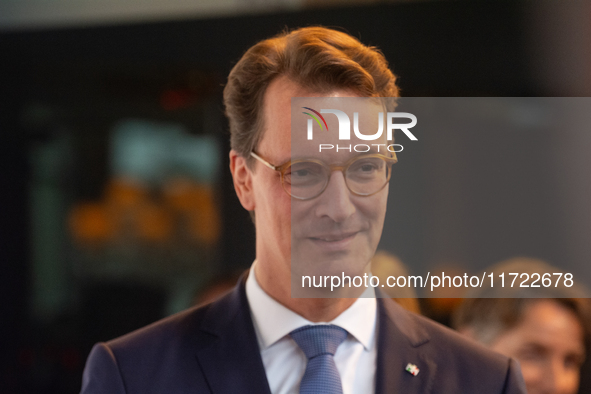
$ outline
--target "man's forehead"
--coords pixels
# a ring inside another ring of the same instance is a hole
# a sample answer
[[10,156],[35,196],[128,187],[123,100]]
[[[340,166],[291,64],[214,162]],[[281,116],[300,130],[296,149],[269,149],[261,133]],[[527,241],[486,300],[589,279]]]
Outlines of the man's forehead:
[[[312,101],[316,104],[321,103],[331,104],[331,100],[342,98],[375,99],[375,98],[360,97],[353,89],[349,89],[345,87],[339,87],[320,89],[316,89],[305,87],[286,76],[279,76],[271,82],[265,91],[264,100],[264,107],[273,110],[286,110],[291,104],[294,99],[304,98]],[[351,100],[349,103],[353,103]]]
[[372,98],[350,97],[303,97],[301,98],[292,98],[290,127],[291,135],[291,148],[293,156],[330,157],[330,161],[339,161],[363,153],[387,153],[387,134],[384,129],[384,110],[380,101]]
[[[285,150],[298,151],[300,155],[313,155],[318,148],[319,141],[334,142],[338,141],[338,119],[327,115],[323,115],[323,123],[326,127],[317,134],[316,148],[309,142],[315,142],[306,138],[307,119],[304,111],[318,115],[308,106],[315,106],[320,110],[335,107],[347,112],[353,121],[355,109],[359,112],[359,127],[370,130],[377,127],[377,113],[381,107],[377,106],[375,99],[371,102],[366,98],[356,97],[355,93],[349,90],[336,88],[330,91],[316,91],[305,88],[287,77],[282,76],[275,79],[266,90],[263,110],[264,114],[264,131],[261,145],[272,145],[274,153],[293,156]],[[352,142],[357,143],[360,139],[354,138]],[[370,113],[376,114],[373,118]]]

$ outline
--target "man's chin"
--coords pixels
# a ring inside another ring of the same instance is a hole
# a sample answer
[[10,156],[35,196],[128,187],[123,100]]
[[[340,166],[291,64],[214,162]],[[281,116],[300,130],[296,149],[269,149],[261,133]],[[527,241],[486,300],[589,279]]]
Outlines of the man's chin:
[[356,258],[348,254],[342,254],[326,256],[321,256],[314,254],[303,257],[292,257],[292,261],[291,266],[292,274],[303,275],[330,276],[339,275],[362,275],[366,270],[369,259],[365,258]]

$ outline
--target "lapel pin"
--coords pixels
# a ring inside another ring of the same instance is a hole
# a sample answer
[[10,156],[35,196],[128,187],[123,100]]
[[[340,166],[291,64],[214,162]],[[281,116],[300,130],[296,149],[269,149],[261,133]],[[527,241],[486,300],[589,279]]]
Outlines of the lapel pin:
[[419,372],[419,368],[414,364],[410,363],[408,363],[405,369],[408,372],[414,376],[417,376]]

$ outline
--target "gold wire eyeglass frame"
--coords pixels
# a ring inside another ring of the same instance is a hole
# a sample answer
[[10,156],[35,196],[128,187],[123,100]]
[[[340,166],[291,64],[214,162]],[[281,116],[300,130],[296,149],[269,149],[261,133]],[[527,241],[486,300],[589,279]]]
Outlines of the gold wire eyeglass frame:
[[[394,152],[392,158],[378,153],[358,156],[352,158],[342,165],[329,165],[319,160],[310,158],[306,159],[306,158],[291,160],[283,164],[277,166],[272,164],[267,160],[253,151],[251,151],[250,155],[270,169],[279,172],[283,189],[287,194],[296,199],[301,200],[308,200],[313,199],[319,196],[325,191],[330,179],[330,175],[322,188],[316,195],[309,197],[298,197],[290,193],[286,187],[284,173],[291,165],[303,162],[312,162],[320,165],[325,168],[330,170],[329,173],[330,174],[334,171],[341,171],[345,180],[345,183],[349,191],[355,195],[366,197],[372,196],[382,190],[390,181],[392,170],[392,165],[397,163],[397,158]],[[351,164],[360,159],[367,159],[369,158],[379,158],[384,160],[387,166],[387,178],[383,185],[377,190],[371,193],[365,194],[356,192],[351,189],[348,183],[346,173]]]

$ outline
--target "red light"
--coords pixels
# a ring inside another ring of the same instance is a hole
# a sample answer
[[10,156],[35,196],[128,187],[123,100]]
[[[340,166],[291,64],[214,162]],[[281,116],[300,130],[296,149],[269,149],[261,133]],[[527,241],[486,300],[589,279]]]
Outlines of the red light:
[[160,100],[161,106],[166,110],[174,110],[188,107],[191,103],[193,98],[193,94],[189,91],[185,90],[165,90],[161,95]]

